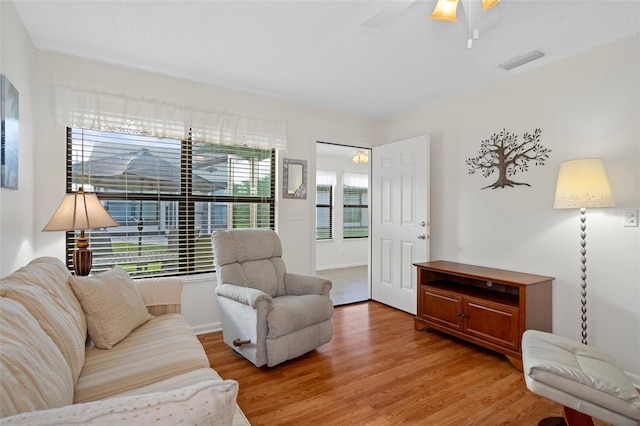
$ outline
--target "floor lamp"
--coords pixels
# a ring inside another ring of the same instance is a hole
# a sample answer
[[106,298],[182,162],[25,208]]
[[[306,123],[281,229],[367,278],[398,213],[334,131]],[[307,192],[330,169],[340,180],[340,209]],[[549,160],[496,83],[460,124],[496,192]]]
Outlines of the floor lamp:
[[580,208],[581,266],[581,297],[582,343],[587,345],[587,294],[586,289],[587,285],[586,264],[586,208],[611,207],[615,206],[603,160],[599,158],[590,158],[562,162],[559,169],[554,204],[554,208],[558,209],[567,208]]
[[73,254],[73,263],[75,274],[81,276],[89,275],[92,267],[92,253],[88,248],[89,244],[89,240],[84,233],[85,229],[112,227],[120,226],[103,207],[95,193],[85,193],[81,186],[76,193],[66,194],[58,209],[50,220],[43,229],[43,231],[65,231],[80,230],[80,236],[77,240],[76,244],[77,248]]

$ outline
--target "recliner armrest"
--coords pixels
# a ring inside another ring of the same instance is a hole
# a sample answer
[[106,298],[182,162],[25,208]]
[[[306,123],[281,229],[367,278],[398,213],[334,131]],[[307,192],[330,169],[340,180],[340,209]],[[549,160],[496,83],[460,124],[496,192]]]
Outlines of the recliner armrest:
[[315,275],[311,275],[291,273],[286,272],[284,276],[284,280],[286,292],[289,295],[295,295],[316,294],[329,297],[332,286],[332,282],[328,279]]
[[272,299],[269,295],[257,289],[222,283],[216,286],[215,291],[216,295],[220,297],[225,297],[249,306],[254,309],[257,309],[258,302],[265,300],[271,303]]

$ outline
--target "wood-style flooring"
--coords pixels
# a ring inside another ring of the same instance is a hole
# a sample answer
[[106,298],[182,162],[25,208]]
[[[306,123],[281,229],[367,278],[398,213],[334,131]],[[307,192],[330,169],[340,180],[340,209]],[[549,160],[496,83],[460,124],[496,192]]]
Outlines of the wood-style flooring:
[[272,368],[256,368],[249,362],[236,356],[223,342],[221,332],[199,335],[212,365],[224,379],[236,379],[239,383],[238,403],[253,425],[463,425],[536,425],[544,416],[561,416],[561,406],[529,392],[525,385],[522,372],[515,369],[503,356],[435,331],[414,331],[413,316],[378,303],[369,301],[358,304],[336,307],[333,321],[334,333],[332,341],[305,355]]

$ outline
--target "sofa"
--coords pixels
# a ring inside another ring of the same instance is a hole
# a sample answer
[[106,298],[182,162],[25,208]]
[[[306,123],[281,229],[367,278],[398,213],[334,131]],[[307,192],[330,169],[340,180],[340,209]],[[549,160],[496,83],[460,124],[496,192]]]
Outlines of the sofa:
[[120,267],[88,277],[78,277],[70,274],[63,262],[53,257],[37,258],[0,281],[0,425],[125,424],[150,424],[249,425],[248,421],[236,403],[238,384],[232,380],[223,380],[210,365],[204,349],[186,321],[180,314],[182,283],[177,277],[133,280]]

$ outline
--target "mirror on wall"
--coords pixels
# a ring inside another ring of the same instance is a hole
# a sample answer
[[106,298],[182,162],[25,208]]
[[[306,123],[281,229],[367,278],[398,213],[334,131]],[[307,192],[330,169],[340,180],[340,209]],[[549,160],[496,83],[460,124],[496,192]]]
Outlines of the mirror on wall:
[[298,160],[285,158],[283,161],[283,198],[306,199],[307,197],[307,160]]

